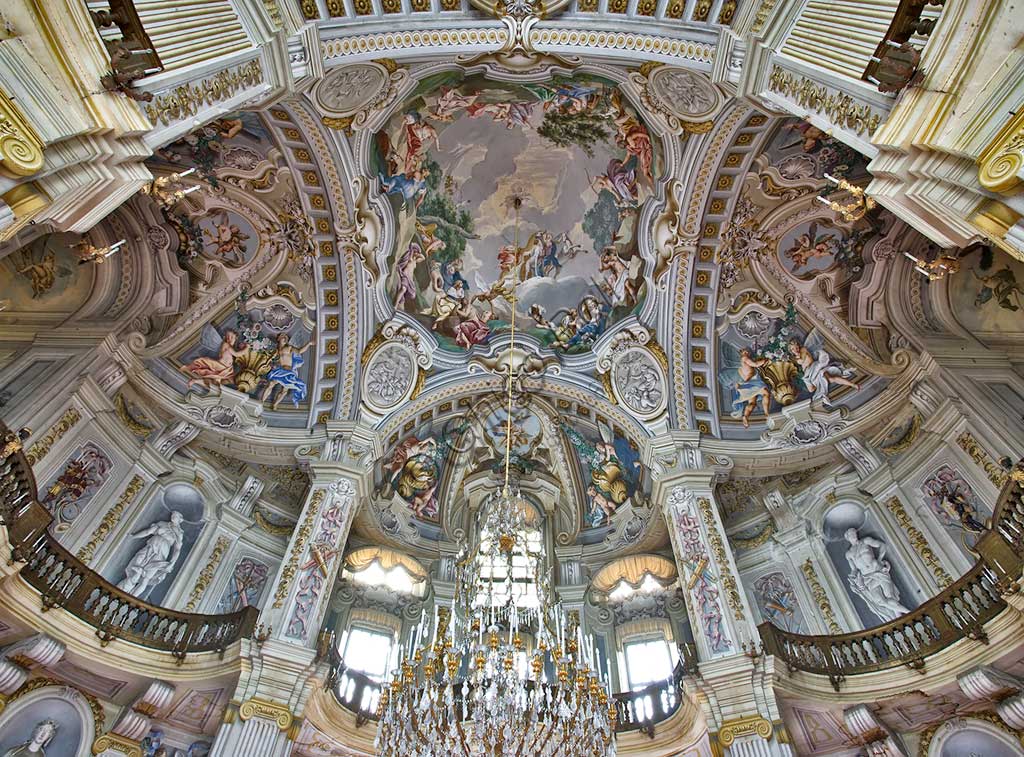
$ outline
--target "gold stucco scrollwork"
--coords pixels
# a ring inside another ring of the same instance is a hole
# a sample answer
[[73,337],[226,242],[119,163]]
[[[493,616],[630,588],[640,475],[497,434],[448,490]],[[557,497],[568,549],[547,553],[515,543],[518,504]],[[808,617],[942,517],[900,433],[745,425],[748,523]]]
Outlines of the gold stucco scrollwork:
[[719,533],[712,509],[711,501],[707,498],[700,497],[697,502],[707,529],[710,546],[718,564],[722,584],[725,590],[726,598],[735,618],[740,621],[744,619],[743,606],[737,583],[730,569],[727,553],[722,538]]
[[298,569],[298,564],[304,552],[306,544],[312,532],[315,521],[325,496],[324,490],[318,490],[312,496],[306,508],[306,515],[295,536],[291,552],[287,563],[282,571],[281,579],[275,592],[273,609],[278,609],[282,607],[290,589],[291,583]]
[[243,722],[255,717],[275,721],[281,731],[288,731],[294,717],[288,707],[282,704],[257,698],[252,698],[242,703],[239,707],[239,717]]
[[826,593],[818,578],[812,561],[809,557],[801,566],[802,571],[807,579],[811,592],[828,627],[831,634],[841,634],[842,630],[836,620],[833,609]]
[[90,541],[77,552],[77,558],[87,565],[91,561],[97,548],[109,534],[120,519],[127,505],[133,501],[142,489],[145,483],[144,478],[135,474],[116,502],[105,515],[95,530]]
[[140,743],[126,738],[113,733],[107,733],[95,740],[92,746],[91,750],[94,755],[98,755],[108,751],[113,751],[128,757],[142,757],[143,755]]
[[768,84],[771,91],[781,94],[792,99],[802,106],[825,116],[835,125],[859,135],[869,136],[878,128],[882,121],[882,116],[866,105],[859,105],[849,95],[832,90],[813,81],[786,71],[776,65],[770,75]]
[[224,70],[195,84],[187,83],[157,97],[146,106],[146,114],[151,122],[167,124],[196,115],[203,106],[210,106],[228,99],[243,89],[255,86],[263,81],[263,72],[260,61],[256,58],[234,69]]
[[26,455],[27,460],[32,467],[46,456],[54,444],[58,441],[73,427],[82,419],[78,410],[72,407],[66,410],[59,420],[52,426],[44,437],[30,447]]
[[213,579],[217,568],[222,560],[231,540],[225,536],[220,536],[215,543],[207,563],[201,571],[191,592],[189,600],[185,607],[186,612],[193,612]]
[[756,735],[766,740],[771,740],[773,729],[771,722],[759,715],[755,715],[725,721],[719,730],[718,739],[722,747],[729,748],[737,738]]
[[34,129],[4,92],[0,90],[0,168],[5,173],[18,177],[30,176],[38,172],[42,167],[44,162],[43,149],[44,145]]
[[914,525],[900,500],[896,497],[892,497],[886,503],[887,509],[893,514],[901,528],[905,531],[912,546],[935,576],[940,588],[945,588],[951,584],[952,580],[941,564],[937,556],[930,547],[925,537]]
[[1008,476],[990,456],[973,435],[968,431],[963,431],[957,439],[958,445],[966,452],[977,465],[983,469],[987,477],[996,487],[1001,489],[1006,483]]
[[1019,175],[1024,165],[1024,110],[1020,110],[1000,131],[979,157],[979,181],[983,187],[993,192],[1005,193],[1016,187],[1019,182]]

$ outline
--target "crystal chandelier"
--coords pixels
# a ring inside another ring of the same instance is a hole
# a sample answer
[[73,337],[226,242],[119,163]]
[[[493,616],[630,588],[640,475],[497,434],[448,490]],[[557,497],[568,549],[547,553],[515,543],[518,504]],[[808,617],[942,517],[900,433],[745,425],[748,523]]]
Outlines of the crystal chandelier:
[[[381,757],[614,757],[617,711],[602,675],[592,639],[581,631],[578,612],[567,612],[556,597],[549,574],[543,570],[543,552],[538,532],[530,528],[527,515],[532,509],[510,482],[513,367],[509,364],[504,486],[485,499],[478,515],[475,546],[462,552],[457,562],[455,594],[451,608],[437,608],[431,624],[424,614],[407,650],[381,695],[376,749]],[[515,343],[515,285],[512,289],[512,350]],[[516,244],[518,250],[518,213],[521,202],[516,198]]]

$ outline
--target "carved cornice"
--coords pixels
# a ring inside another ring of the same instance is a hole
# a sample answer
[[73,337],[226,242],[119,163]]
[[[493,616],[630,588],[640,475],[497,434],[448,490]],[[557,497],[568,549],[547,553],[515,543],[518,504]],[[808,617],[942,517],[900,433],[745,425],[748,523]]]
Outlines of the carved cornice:
[[38,172],[44,165],[43,143],[35,130],[12,101],[0,89],[0,172],[17,177],[29,176]]

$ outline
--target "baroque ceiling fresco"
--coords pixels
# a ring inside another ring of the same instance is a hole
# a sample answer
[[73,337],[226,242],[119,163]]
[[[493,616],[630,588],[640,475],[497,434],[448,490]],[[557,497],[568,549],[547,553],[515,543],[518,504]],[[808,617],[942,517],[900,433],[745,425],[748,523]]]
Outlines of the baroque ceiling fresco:
[[[597,76],[562,78],[543,83],[509,84],[447,72],[423,79],[376,137],[372,165],[395,216],[397,240],[386,264],[385,292],[397,311],[408,313],[436,334],[440,348],[464,352],[510,329],[513,287],[521,332],[543,347],[570,354],[589,351],[604,333],[642,306],[647,290],[646,266],[638,244],[639,216],[661,173],[663,160],[648,130],[615,83]],[[518,230],[512,202],[517,196],[524,202]]]
[[[964,272],[940,282],[886,276],[902,253],[926,250],[926,240],[882,208],[847,221],[819,200],[845,197],[833,180],[867,181],[866,158],[814,126],[739,103],[702,73],[665,66],[553,65],[547,76],[520,76],[485,62],[400,65],[384,59],[335,68],[307,94],[262,111],[229,113],[158,150],[148,166],[184,192],[171,203],[140,194],[91,233],[97,242],[127,239],[126,254],[106,267],[77,265],[73,235],[40,235],[3,260],[7,308],[37,319],[81,320],[106,311],[132,319],[122,350],[133,384],[119,395],[119,417],[138,436],[177,418],[200,427],[190,451],[239,481],[259,476],[277,510],[263,514],[270,531],[291,528],[308,478],[288,478],[294,464],[318,457],[308,431],[329,422],[362,423],[370,432],[348,453],[374,475],[354,531],[358,538],[429,553],[458,535],[510,449],[509,467],[552,524],[557,544],[580,549],[585,558],[668,550],[667,534],[649,501],[661,470],[672,464],[650,441],[670,428],[692,429],[723,476],[718,491],[729,533],[742,545],[764,533],[766,492],[809,487],[837,454],[830,440],[851,434],[883,456],[900,456],[919,434],[920,417],[897,408],[919,374],[917,332],[961,331],[993,343],[1020,343],[1024,267],[998,252],[980,249],[964,257]],[[157,288],[137,292],[110,284],[132,267],[156,267]],[[505,439],[505,377],[514,368],[513,439]],[[101,472],[102,454],[82,448],[81,464]]]

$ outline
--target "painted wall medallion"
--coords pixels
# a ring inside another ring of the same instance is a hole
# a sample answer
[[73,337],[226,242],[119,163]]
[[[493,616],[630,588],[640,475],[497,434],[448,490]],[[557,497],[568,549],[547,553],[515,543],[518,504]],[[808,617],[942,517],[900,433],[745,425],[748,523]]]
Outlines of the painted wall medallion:
[[649,93],[655,97],[662,110],[688,121],[704,120],[715,113],[721,101],[721,96],[707,78],[701,74],[683,69],[663,66],[656,69],[649,78]]
[[372,104],[387,81],[387,75],[381,67],[369,64],[356,64],[330,71],[315,89],[314,98],[317,104],[326,112],[338,115],[348,115],[363,109]]
[[362,394],[364,402],[374,411],[383,413],[389,411],[408,399],[414,389],[416,376],[418,370],[415,351],[408,345],[400,342],[390,342],[377,349],[367,362],[362,378]]
[[612,361],[611,376],[611,385],[616,400],[640,419],[652,419],[662,414],[667,406],[666,378],[664,369],[648,348],[640,346],[632,346],[616,353]]

